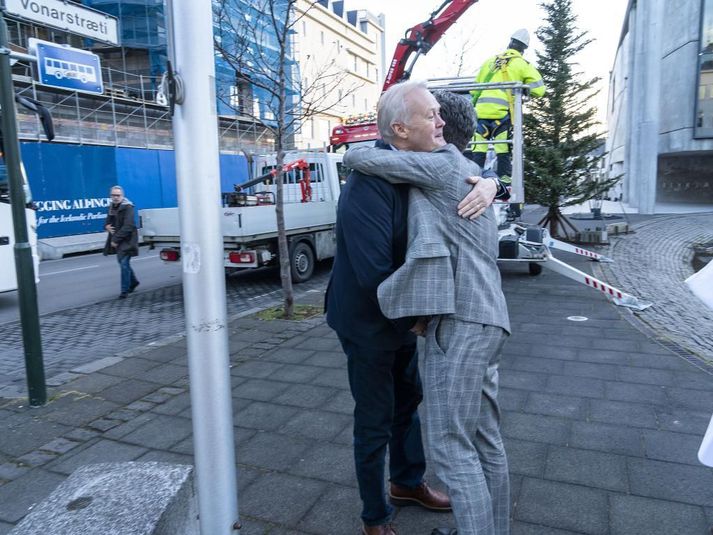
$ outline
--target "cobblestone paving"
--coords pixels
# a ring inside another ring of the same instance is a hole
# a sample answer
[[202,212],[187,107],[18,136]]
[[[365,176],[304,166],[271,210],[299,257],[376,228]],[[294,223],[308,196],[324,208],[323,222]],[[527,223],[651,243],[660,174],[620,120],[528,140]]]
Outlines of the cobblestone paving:
[[604,279],[625,291],[654,304],[651,308],[635,315],[637,319],[654,331],[656,337],[664,342],[670,341],[694,354],[709,365],[713,365],[713,312],[692,294],[684,283],[685,279],[694,273],[691,263],[693,256],[692,244],[713,240],[713,213],[667,216],[660,216],[633,226],[635,233],[614,239],[607,254],[613,258],[616,263],[600,265]]
[[[175,285],[148,292],[139,292],[124,301],[112,300],[41,316],[41,327],[45,374],[48,379],[79,366],[182,332],[185,328],[182,285]],[[261,270],[239,274],[226,279],[228,316],[237,314],[279,299],[281,292],[279,277],[274,271]],[[0,387],[10,385],[24,385],[25,373],[21,327],[19,322],[2,325],[0,360]],[[322,263],[309,282],[295,286],[296,295],[315,288],[323,289],[328,279],[331,263]]]

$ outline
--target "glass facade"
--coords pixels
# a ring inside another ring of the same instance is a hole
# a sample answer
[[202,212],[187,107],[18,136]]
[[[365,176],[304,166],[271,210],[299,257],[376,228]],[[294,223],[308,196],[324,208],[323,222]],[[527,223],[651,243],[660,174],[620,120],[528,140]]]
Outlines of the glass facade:
[[[251,134],[238,134],[245,145],[261,145],[275,140],[263,128],[276,126],[277,109],[274,97],[274,77],[280,66],[280,53],[273,22],[268,14],[270,8],[274,9],[276,20],[285,22],[289,4],[287,0],[213,0],[214,18],[214,33],[217,42],[237,55],[229,61],[216,50],[214,57],[216,76],[216,102],[218,114],[233,125],[253,125]],[[69,0],[116,17],[119,21],[120,45],[111,45],[60,30],[45,27],[29,21],[6,18],[11,44],[27,49],[29,38],[33,37],[94,52],[101,58],[105,95],[145,103],[153,103],[168,59],[168,35],[165,0]],[[287,78],[287,106],[289,123],[290,112],[299,106],[299,74],[292,54],[293,48],[291,35],[287,43],[286,59],[282,59]],[[32,77],[32,68],[21,61],[13,69],[13,74]],[[98,102],[86,101],[87,110],[75,114],[94,118]],[[127,117],[143,119],[130,104],[123,103]],[[62,112],[55,104],[55,93],[47,93],[46,97],[56,113]],[[229,15],[227,19],[219,20],[221,8]],[[97,128],[91,131],[103,134],[106,130]],[[292,133],[287,129],[288,143]],[[154,124],[149,116],[148,123]]]
[[697,94],[694,127],[694,138],[713,138],[713,0],[701,0],[701,27],[700,31]]
[[[280,70],[280,48],[274,26],[276,22],[280,32],[285,28],[281,25],[287,17],[288,1],[276,0],[273,5],[275,22],[269,14],[269,3],[262,0],[220,0],[214,2],[214,33],[218,46],[216,52],[216,66],[218,113],[222,115],[251,115],[259,118],[264,124],[275,126],[278,112],[275,91],[277,74]],[[290,121],[290,111],[297,103],[299,77],[295,62],[292,58],[292,43],[289,37],[286,43],[286,58],[282,67],[286,74],[287,123]]]
[[658,163],[657,189],[656,198],[657,202],[685,203],[708,204],[713,203],[713,155],[702,151],[700,153],[683,155],[667,155],[659,156]]
[[107,50],[104,55],[109,55],[107,59],[111,67],[122,71],[153,77],[156,84],[165,68],[167,57],[167,40],[164,1],[158,0],[84,0],[83,4],[116,17],[119,21],[121,31],[119,53],[108,54]]

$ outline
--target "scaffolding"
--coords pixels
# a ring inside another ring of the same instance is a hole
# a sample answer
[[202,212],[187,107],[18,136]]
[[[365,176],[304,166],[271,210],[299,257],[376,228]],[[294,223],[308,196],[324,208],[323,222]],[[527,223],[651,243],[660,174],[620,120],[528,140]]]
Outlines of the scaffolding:
[[[55,88],[38,83],[31,75],[29,65],[14,70],[13,79],[16,93],[35,99],[50,110],[55,127],[55,142],[123,147],[162,149],[169,150],[173,149],[172,121],[167,107],[156,103],[158,83],[155,77],[128,73],[105,67],[102,71],[105,88],[103,95],[95,95]],[[237,116],[218,116],[220,152],[247,155],[273,152],[274,140],[270,130],[251,117]],[[29,111],[18,108],[18,138],[27,141],[39,141],[43,139],[41,126],[36,116]]]

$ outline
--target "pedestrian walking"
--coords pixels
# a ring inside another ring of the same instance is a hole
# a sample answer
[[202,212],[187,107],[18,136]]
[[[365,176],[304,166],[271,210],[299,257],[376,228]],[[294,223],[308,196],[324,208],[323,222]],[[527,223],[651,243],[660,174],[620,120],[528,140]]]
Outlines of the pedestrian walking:
[[124,299],[140,285],[130,264],[131,257],[138,256],[138,232],[135,224],[133,203],[125,197],[123,188],[117,185],[110,189],[110,201],[107,216],[104,222],[104,227],[108,234],[103,252],[105,256],[116,253],[121,275],[120,293],[118,297]]

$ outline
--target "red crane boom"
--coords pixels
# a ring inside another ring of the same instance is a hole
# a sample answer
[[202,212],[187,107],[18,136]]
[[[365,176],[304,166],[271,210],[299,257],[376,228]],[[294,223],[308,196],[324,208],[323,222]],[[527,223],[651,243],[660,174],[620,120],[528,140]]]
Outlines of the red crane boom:
[[[382,89],[382,93],[396,83],[409,79],[414,65],[419,56],[427,54],[446,32],[477,0],[445,0],[436,10],[432,12],[427,20],[414,26],[406,31],[404,37],[399,41],[388,69]],[[343,124],[335,127],[330,138],[331,150],[335,151],[340,147],[351,143],[375,140],[379,137],[375,118],[370,117],[361,121],[357,120],[347,121]]]

